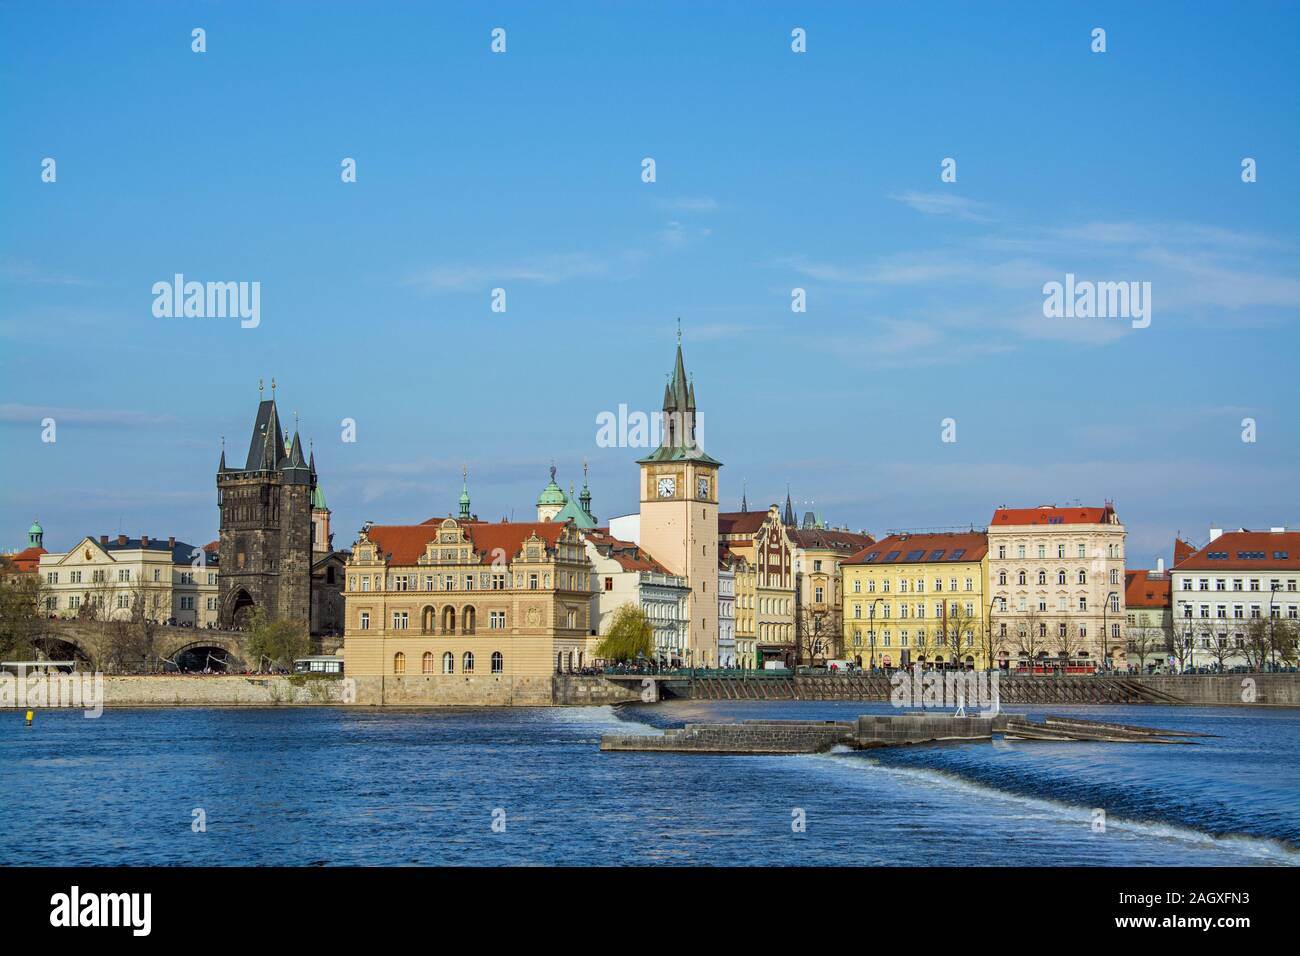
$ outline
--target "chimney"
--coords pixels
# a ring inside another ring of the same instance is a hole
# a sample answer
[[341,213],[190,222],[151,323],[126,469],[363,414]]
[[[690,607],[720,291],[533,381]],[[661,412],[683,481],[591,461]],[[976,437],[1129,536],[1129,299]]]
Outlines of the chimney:
[[117,541],[119,546],[125,546],[127,542],[128,538],[125,534],[119,534],[117,537]]
[[147,535],[141,535],[140,540],[142,549],[147,549],[149,544],[149,539]]
[[174,536],[168,536],[168,549],[174,549],[175,545],[175,540],[176,540]]
[[1163,557],[1157,558],[1157,566],[1156,570],[1158,574],[1163,574],[1165,570],[1164,561]]
[[1223,532],[1221,528],[1210,528],[1210,541],[1212,542],[1218,538]]
[[1286,528],[1282,527],[1271,527],[1270,529],[1271,533],[1284,533]]
[[99,541],[101,545],[108,545],[108,535],[105,534],[100,536]]

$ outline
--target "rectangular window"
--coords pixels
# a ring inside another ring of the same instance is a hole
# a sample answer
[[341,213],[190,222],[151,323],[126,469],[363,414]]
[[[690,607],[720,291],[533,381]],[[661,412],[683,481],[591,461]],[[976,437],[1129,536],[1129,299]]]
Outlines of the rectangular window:
[[370,626],[370,614],[366,610],[359,613],[359,630],[368,630]]
[[406,630],[409,626],[409,614],[405,611],[393,611],[393,630]]
[[495,630],[500,630],[505,629],[506,623],[506,611],[491,611],[489,614],[489,621],[490,629]]

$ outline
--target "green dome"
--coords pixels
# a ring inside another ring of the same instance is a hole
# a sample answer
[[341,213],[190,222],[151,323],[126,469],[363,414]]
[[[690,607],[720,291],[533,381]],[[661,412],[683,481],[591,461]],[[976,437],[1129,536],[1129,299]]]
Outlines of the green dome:
[[34,520],[33,524],[29,527],[29,534],[43,534],[43,529],[41,525],[40,525],[38,521]]
[[555,467],[552,465],[550,473],[551,477],[549,482],[537,499],[537,505],[558,505],[562,506],[567,503],[567,498],[563,491],[555,482]]

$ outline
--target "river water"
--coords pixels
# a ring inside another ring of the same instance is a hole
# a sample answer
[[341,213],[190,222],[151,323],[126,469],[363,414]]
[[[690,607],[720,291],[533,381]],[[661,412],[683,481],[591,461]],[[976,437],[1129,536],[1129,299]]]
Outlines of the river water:
[[1040,742],[974,743],[800,756],[724,756],[598,752],[602,732],[655,733],[687,721],[762,718],[851,719],[860,713],[892,713],[888,705],[845,702],[673,702],[633,707],[411,711],[346,708],[108,709],[96,720],[75,711],[43,710],[29,729],[18,712],[0,710],[0,864],[101,865],[705,864],[710,865],[1295,865],[1300,862],[1300,709],[1088,707],[1007,708],[1019,713],[1058,713],[1214,734],[1194,746]]

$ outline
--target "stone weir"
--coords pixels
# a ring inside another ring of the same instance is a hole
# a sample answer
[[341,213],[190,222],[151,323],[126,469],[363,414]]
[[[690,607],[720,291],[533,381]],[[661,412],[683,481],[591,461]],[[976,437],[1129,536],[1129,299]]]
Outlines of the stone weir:
[[1189,744],[1192,740],[1178,739],[1204,735],[1058,717],[1039,723],[1019,715],[965,716],[923,713],[861,716],[855,721],[752,720],[739,723],[694,723],[653,736],[611,734],[602,736],[599,750],[729,754],[793,754],[825,752],[838,745],[856,749],[947,742],[990,740],[995,736],[1019,740],[1077,741]]

